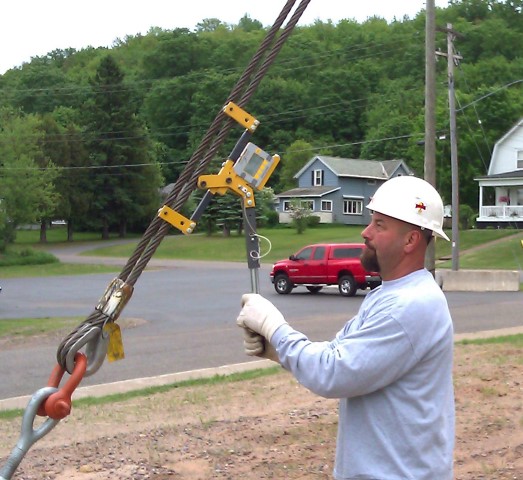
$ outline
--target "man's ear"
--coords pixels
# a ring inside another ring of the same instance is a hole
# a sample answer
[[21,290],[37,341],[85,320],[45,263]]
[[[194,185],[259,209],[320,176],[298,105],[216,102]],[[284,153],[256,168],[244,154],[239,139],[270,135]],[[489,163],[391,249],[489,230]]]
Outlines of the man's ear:
[[406,252],[410,252],[417,248],[419,244],[419,242],[424,241],[423,235],[421,231],[417,229],[413,229],[408,232],[406,236],[405,249]]

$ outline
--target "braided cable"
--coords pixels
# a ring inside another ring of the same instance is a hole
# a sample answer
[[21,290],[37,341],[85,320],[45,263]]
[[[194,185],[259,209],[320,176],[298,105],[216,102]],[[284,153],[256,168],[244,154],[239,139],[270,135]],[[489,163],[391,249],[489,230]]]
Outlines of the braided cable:
[[[231,92],[225,104],[239,97],[239,101],[235,102],[241,107],[245,106],[255,92],[259,84],[294,28],[310,0],[302,0],[278,38],[277,34],[297,0],[288,0],[274,23]],[[235,122],[221,110],[213,120],[202,140],[176,181],[164,204],[176,211],[182,208],[192,192],[196,189],[198,177],[203,174],[225,140]],[[152,220],[128,261],[117,277],[133,287],[170,228],[170,224],[156,215]],[[87,324],[100,327],[110,320],[104,313],[96,309],[67,336],[62,341],[57,350],[57,360],[62,368],[67,368],[66,361],[70,346],[75,344],[83,327]]]
[[[198,147],[191,157],[186,166],[178,178],[164,204],[176,210],[181,208],[196,187],[197,178],[203,173],[218,149],[223,143],[228,132],[234,123],[220,111],[214,119]],[[161,225],[166,223],[156,216],[151,223],[119,276],[123,280],[134,285],[143,270],[170,228],[162,229]],[[225,104],[239,96],[254,71],[263,59],[265,53],[273,42],[278,32],[293,6],[296,0],[288,0],[284,7],[252,58],[231,92]],[[226,126],[221,129],[217,139],[208,147],[215,134],[224,122]],[[207,149],[207,153],[202,160],[202,156]],[[156,234],[157,238],[153,239]]]

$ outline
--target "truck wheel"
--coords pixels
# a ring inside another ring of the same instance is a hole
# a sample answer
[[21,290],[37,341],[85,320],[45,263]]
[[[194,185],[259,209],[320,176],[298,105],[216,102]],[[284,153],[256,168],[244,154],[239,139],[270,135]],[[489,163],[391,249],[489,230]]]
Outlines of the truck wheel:
[[287,294],[291,292],[294,286],[290,281],[287,275],[283,274],[277,274],[274,280],[274,287],[277,293],[280,294]]
[[318,292],[322,290],[323,287],[321,286],[308,286],[306,287],[309,292],[313,293],[313,294]]
[[345,275],[340,277],[338,283],[340,295],[351,297],[355,295],[357,289],[357,285],[353,277],[349,275]]

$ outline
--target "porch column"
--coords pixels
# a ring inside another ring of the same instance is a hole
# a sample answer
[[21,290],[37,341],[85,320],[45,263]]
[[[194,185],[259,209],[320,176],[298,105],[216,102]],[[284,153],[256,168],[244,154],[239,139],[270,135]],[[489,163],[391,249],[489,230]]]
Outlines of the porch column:
[[479,217],[482,217],[483,197],[483,187],[480,183],[479,194]]

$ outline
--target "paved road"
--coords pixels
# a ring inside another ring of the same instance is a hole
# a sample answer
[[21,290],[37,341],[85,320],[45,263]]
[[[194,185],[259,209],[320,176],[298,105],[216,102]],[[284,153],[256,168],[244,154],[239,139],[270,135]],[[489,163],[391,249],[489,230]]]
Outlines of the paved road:
[[[242,264],[212,264],[176,261],[166,262],[153,259],[138,281],[134,294],[121,317],[126,358],[115,363],[106,362],[96,374],[83,380],[82,386],[224,365],[249,360],[243,353],[240,334],[235,324],[241,294],[250,289],[249,270]],[[0,300],[0,319],[32,317],[85,317],[90,314],[109,282],[116,275],[106,274],[83,276],[5,279]],[[341,297],[333,287],[314,295],[298,288],[292,295],[283,296],[275,294],[268,277],[269,266],[263,266],[260,272],[261,292],[278,306],[292,324],[306,333],[314,340],[325,340],[331,338],[347,319],[355,314],[366,293],[360,291],[355,298]],[[447,296],[455,324],[456,333],[481,331],[522,325],[523,292],[464,293],[448,291]],[[48,376],[56,362],[56,350],[62,338],[45,338],[31,344],[30,350],[24,345],[3,345],[0,354],[0,398],[31,394],[46,384]],[[126,259],[113,261],[123,263]]]

